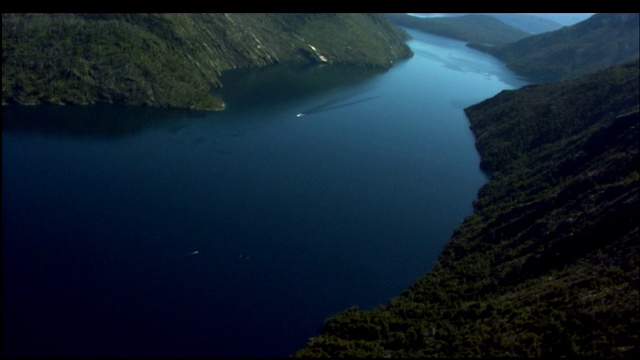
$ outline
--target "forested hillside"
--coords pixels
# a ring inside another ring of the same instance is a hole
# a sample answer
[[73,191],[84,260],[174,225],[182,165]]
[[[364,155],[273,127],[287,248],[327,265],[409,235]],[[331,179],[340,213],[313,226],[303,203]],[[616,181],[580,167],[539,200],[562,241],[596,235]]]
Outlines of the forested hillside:
[[473,213],[456,230],[434,267],[411,287],[386,305],[367,311],[351,308],[328,319],[321,332],[296,353],[296,357],[469,357],[590,356],[603,357],[640,355],[638,344],[640,317],[639,311],[640,179],[639,65],[636,61],[571,80],[502,92],[494,97],[466,109],[485,168],[491,175],[491,180],[480,189]]
[[575,77],[635,59],[639,56],[640,30],[639,20],[640,14],[596,14],[584,21],[555,31],[532,36],[523,39],[497,48],[474,46],[485,50],[504,61],[509,68],[518,74],[526,77],[535,82],[548,82]]
[[557,30],[563,27],[563,25],[550,19],[542,17],[537,14],[500,13],[488,13],[484,15],[492,16],[506,24],[510,25],[532,34],[537,34]]
[[290,62],[325,62],[389,68],[399,59],[411,56],[411,52],[404,42],[407,35],[388,22],[382,15],[349,14],[97,14],[2,14],[2,103],[33,104],[84,104],[98,102],[204,109],[222,109],[224,101],[212,95],[211,90],[221,86],[219,75],[225,70]]
[[503,22],[490,15],[479,15],[473,14],[461,16],[425,18],[421,18],[404,14],[385,14],[394,23],[398,25],[464,41],[481,43],[487,46],[497,46],[502,45],[525,38],[531,34]]
[[[606,14],[596,14],[581,22],[555,30],[533,35],[514,27],[516,23],[531,19],[521,14],[482,14],[425,18],[421,18],[404,14],[386,14],[388,18],[398,25],[465,41],[469,47],[490,53],[503,61],[513,71],[531,82],[542,83],[573,78],[632,60],[640,56],[640,14]],[[529,22],[529,26],[535,29],[536,23]],[[508,25],[498,19],[506,21],[513,25]]]

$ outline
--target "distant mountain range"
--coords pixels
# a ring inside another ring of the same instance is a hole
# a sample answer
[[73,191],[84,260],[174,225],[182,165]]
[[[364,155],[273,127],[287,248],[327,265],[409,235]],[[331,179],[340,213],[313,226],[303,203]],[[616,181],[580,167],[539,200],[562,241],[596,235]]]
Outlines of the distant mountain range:
[[531,13],[527,15],[531,15],[539,17],[550,20],[560,24],[563,26],[569,26],[585,20],[595,14],[593,13]]
[[492,16],[506,24],[513,26],[531,34],[537,34],[557,30],[566,25],[564,25],[558,22],[545,17],[529,14],[503,13],[488,13],[484,15]]
[[308,63],[317,62],[338,63],[389,68],[399,59],[411,56],[411,51],[404,42],[407,36],[381,15],[355,14],[195,14],[8,14],[2,13],[2,104],[83,104],[100,102],[201,109],[221,109],[225,106],[222,100],[212,95],[211,90],[221,86],[219,75],[226,70],[244,67],[255,67],[288,62]]
[[557,30],[562,27],[566,26],[570,26],[583,21],[595,14],[593,13],[486,13],[486,15],[493,16],[502,21],[513,26],[520,28],[533,34]]
[[639,14],[596,14],[584,21],[555,31],[532,36],[500,47],[492,48],[479,46],[483,49],[504,61],[511,70],[536,82],[546,82],[569,78],[595,71],[639,57],[640,29]]
[[[590,17],[594,13],[475,13],[475,15],[489,15],[507,24],[515,27],[532,34],[536,34],[556,30],[564,26],[572,25],[585,20]],[[414,13],[413,16],[420,17],[456,17],[466,15],[472,15],[469,13],[442,13],[438,14],[420,13]]]
[[640,56],[639,48],[640,38],[639,14],[596,14],[583,21],[551,31],[533,35],[514,32],[515,27],[507,24],[498,19],[523,27],[523,19],[531,20],[530,16],[511,14],[498,14],[428,17],[423,18],[401,14],[387,14],[388,18],[397,25],[424,31],[461,40],[468,42],[468,46],[490,53],[503,61],[514,72],[532,82],[550,82],[575,77],[635,59]]
[[406,27],[460,40],[480,43],[486,46],[497,46],[506,44],[529,36],[530,34],[513,26],[508,25],[492,16],[488,15],[469,15],[445,17],[436,17],[422,18],[405,14],[385,14],[394,23],[400,26]]
[[[531,34],[537,34],[549,31],[557,30],[566,25],[557,21],[556,21],[546,15],[553,15],[551,14],[526,14],[504,13],[477,13],[473,14],[469,13],[462,13],[424,14],[417,13],[419,14],[409,14],[409,15],[420,18],[445,18],[458,17],[468,15],[487,15],[495,18],[506,24],[514,27]],[[573,22],[578,22],[585,19]]]

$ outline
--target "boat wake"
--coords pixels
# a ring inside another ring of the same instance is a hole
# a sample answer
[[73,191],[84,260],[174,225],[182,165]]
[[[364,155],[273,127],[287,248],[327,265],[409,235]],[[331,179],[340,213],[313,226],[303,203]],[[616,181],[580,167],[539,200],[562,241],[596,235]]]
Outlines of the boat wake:
[[298,113],[295,117],[300,117],[308,115],[327,111],[335,109],[354,105],[375,99],[376,98],[380,97],[380,95],[376,96],[373,96],[353,101],[347,102],[343,102],[342,103],[343,99],[332,99],[309,109],[303,112]]

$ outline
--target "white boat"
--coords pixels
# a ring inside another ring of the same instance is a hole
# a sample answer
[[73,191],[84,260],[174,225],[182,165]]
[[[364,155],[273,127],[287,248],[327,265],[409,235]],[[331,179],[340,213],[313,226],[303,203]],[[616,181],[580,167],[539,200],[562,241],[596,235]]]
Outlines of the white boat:
[[305,115],[304,113],[299,113],[295,116],[300,117],[301,117]]
[[200,252],[196,250],[196,251],[191,252],[190,254],[195,255],[199,253]]

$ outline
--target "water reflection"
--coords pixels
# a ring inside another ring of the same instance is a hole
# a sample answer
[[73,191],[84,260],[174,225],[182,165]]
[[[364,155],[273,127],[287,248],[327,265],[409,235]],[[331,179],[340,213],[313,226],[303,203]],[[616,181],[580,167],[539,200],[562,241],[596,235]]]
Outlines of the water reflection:
[[464,73],[474,73],[482,75],[488,80],[496,79],[512,87],[521,87],[527,83],[526,79],[518,76],[508,71],[496,71],[496,69],[505,68],[505,65],[498,59],[487,53],[468,47],[466,42],[452,39],[420,31],[407,28],[402,28],[414,39],[409,42],[415,55],[433,62],[442,64],[445,68]]
[[256,107],[262,110],[275,106],[296,102],[312,96],[338,88],[346,88],[362,84],[373,79],[387,71],[385,69],[342,65],[308,65],[283,64],[257,69],[244,69],[228,71],[222,75],[221,80],[225,86],[216,93],[224,99],[228,109],[235,111],[241,111]]
[[[105,104],[96,104],[81,106],[4,106],[2,112],[2,131],[16,132],[49,133],[84,137],[103,138],[114,138],[133,135],[150,129],[161,128],[175,133],[187,126],[181,119],[192,118],[204,118],[211,115],[211,111],[201,111]],[[371,80],[387,70],[376,68],[370,68],[341,65],[301,65],[285,64],[256,69],[242,69],[225,72],[222,77],[225,87],[214,92],[227,102],[227,110],[221,112],[264,111],[273,106],[299,101],[317,94],[341,87],[354,86]],[[339,106],[346,106],[370,100],[375,97],[370,97],[328,108],[331,104],[325,104],[322,109],[309,109],[307,113],[330,110]],[[350,99],[336,99],[334,104]]]
[[[165,128],[172,132],[178,132],[182,127],[179,119],[186,118],[200,118],[206,116],[209,112],[178,109],[171,109],[105,104],[96,104],[81,106],[52,106],[48,105],[36,106],[4,106],[2,110],[2,132],[18,132],[41,133],[98,138],[114,138],[136,134],[151,128]],[[44,112],[43,107],[48,107]]]
[[354,105],[372,100],[380,97],[380,95],[376,96],[372,96],[357,100],[346,102],[344,101],[353,97],[347,97],[346,99],[343,97],[335,97],[323,102],[316,106],[306,109],[298,114],[298,117],[319,113],[336,109]]

